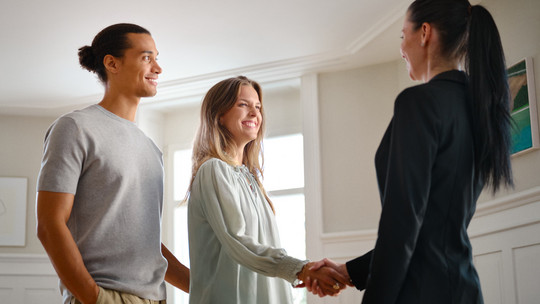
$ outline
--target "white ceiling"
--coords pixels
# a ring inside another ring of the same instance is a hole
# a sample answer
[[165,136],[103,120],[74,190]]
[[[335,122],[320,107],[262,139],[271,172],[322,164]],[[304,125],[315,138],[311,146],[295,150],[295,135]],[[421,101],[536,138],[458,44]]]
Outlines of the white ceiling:
[[160,53],[159,60],[163,69],[157,95],[143,102],[166,106],[199,95],[214,83],[226,77],[243,74],[269,86],[274,82],[308,73],[349,68],[397,59],[402,18],[410,0],[227,0],[182,0],[132,1],[19,0],[3,1],[0,13],[0,56],[3,60],[0,76],[0,114],[55,115],[62,110],[100,101],[103,89],[94,75],[79,67],[76,49],[91,42],[94,36],[103,28],[111,24],[122,22],[136,23],[150,30]]

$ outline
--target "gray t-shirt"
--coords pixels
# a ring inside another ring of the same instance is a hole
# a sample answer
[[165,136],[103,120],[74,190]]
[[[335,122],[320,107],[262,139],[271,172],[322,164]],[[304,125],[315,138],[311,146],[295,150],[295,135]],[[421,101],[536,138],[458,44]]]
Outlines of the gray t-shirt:
[[[160,233],[163,195],[163,166],[162,153],[148,137],[132,122],[119,117],[96,104],[83,109],[67,114],[57,119],[51,126],[46,134],[44,152],[38,183],[37,191],[45,191],[70,193],[75,195],[73,207],[67,224],[80,251],[86,267],[99,286],[106,288],[130,293],[146,299],[161,300],[166,298],[164,278],[168,263],[161,254],[161,237]],[[64,302],[68,303],[72,296],[68,290],[61,284]]]

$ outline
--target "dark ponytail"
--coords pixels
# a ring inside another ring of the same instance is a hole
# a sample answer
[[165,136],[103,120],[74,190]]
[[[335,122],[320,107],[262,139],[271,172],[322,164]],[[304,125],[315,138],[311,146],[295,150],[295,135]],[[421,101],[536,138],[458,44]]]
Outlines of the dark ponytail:
[[473,124],[475,139],[475,169],[476,177],[492,188],[494,194],[499,188],[499,185],[513,186],[513,182],[510,158],[511,137],[510,130],[512,121],[509,111],[509,91],[504,54],[498,31],[492,16],[484,7],[477,5],[469,7],[470,17],[468,36],[468,43],[465,61],[466,68],[469,75],[473,106]]
[[513,186],[510,158],[510,151],[511,139],[510,134],[511,118],[509,112],[509,94],[504,55],[498,31],[493,19],[488,11],[480,6],[471,6],[468,0],[416,0],[409,6],[408,14],[409,21],[413,22],[417,30],[425,22],[429,23],[438,30],[440,36],[441,50],[441,55],[451,59],[465,59],[465,64],[470,80],[470,87],[472,99],[475,160],[475,175],[477,180],[491,187],[494,193],[499,189],[499,185]]
[[122,57],[125,50],[131,47],[127,35],[129,33],[135,33],[150,34],[150,32],[142,27],[134,24],[122,23],[109,26],[97,34],[93,40],[91,46],[84,46],[78,49],[79,60],[81,67],[97,74],[99,78],[103,83],[107,83],[107,75],[103,64],[103,60],[106,55],[111,55],[115,57]]

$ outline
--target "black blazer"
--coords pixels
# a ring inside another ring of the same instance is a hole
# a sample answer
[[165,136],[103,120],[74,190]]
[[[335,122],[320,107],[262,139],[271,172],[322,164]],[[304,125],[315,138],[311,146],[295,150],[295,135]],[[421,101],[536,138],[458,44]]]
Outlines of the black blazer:
[[477,199],[482,188],[481,183],[475,183],[474,172],[474,157],[470,99],[467,76],[461,71],[450,71],[439,74],[427,83],[404,90],[395,100],[394,115],[376,153],[375,162],[382,207],[375,250],[347,263],[347,268],[353,282],[358,289],[366,289],[362,303],[483,303],[478,276],[472,262],[472,251],[466,229],[474,213]]

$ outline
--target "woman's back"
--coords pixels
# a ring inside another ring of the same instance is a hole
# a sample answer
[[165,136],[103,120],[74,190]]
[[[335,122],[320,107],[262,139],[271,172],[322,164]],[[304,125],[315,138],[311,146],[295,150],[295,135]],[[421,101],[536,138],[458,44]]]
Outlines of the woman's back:
[[[448,71],[435,76],[429,83],[406,89],[397,97],[393,119],[376,154],[376,167],[383,208],[378,240],[373,261],[370,294],[393,294],[399,303],[463,303],[463,298],[470,299],[470,293],[481,294],[477,275],[472,264],[471,248],[466,229],[474,213],[476,201],[482,187],[474,182],[474,155],[470,102],[466,75],[459,71]],[[390,278],[396,282],[385,283],[384,288],[378,284],[383,277]],[[382,260],[377,250],[387,253]],[[387,289],[394,284],[395,289]]]

